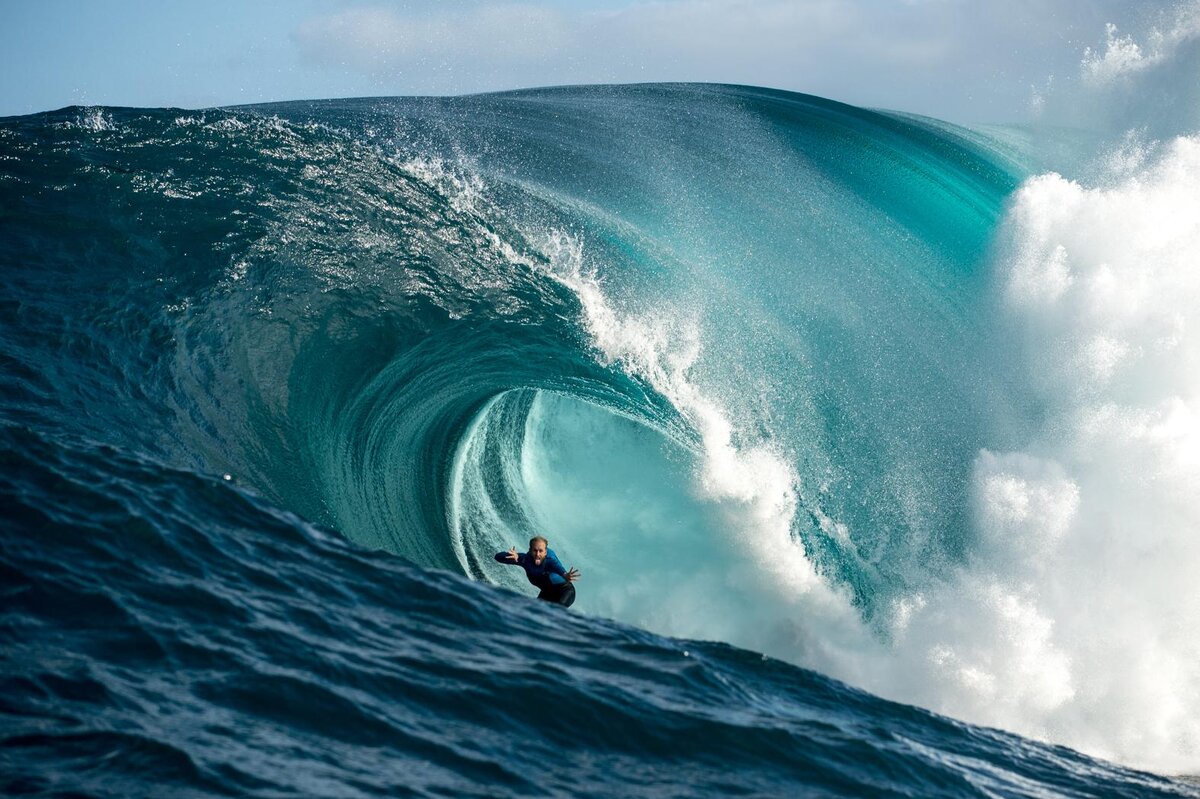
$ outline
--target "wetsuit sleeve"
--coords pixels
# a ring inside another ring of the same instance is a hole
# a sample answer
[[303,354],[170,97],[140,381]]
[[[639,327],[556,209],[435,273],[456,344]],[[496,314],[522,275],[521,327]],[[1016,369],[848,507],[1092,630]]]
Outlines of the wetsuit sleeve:
[[546,561],[546,566],[549,578],[552,585],[563,585],[568,582],[565,577],[566,571],[554,553],[548,551]]
[[525,557],[525,553],[518,553],[518,558],[516,562],[511,561],[507,559],[508,552],[506,550],[502,552],[498,552],[494,557],[495,560],[506,565],[523,565]]

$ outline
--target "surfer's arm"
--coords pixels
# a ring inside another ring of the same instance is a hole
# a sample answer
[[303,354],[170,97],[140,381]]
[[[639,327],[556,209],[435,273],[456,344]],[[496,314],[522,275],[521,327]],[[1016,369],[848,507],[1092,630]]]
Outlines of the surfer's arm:
[[566,570],[558,559],[556,555],[547,555],[548,567],[552,584],[557,585],[561,585],[573,582],[578,579],[581,575],[577,569],[573,568]]
[[558,559],[556,555],[548,554],[546,560],[549,577],[551,584],[556,586],[563,585],[570,581],[567,571]]
[[[520,566],[524,556],[523,552],[517,553],[516,547],[512,547],[508,552],[496,552],[496,559],[497,563],[502,563],[507,566]],[[516,558],[511,556],[516,554]]]
[[525,557],[525,553],[517,553],[514,548],[505,552],[498,552],[494,557],[495,561],[510,565],[522,565]]

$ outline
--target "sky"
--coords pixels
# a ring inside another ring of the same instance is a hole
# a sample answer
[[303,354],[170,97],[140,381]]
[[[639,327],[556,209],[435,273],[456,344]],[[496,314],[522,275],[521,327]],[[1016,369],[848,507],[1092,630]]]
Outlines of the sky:
[[0,116],[32,113],[76,104],[193,108],[295,99],[471,93],[547,85],[665,81],[695,81],[752,84],[813,94],[859,105],[915,112],[963,123],[1025,122],[1038,97],[1051,83],[1077,79],[1087,48],[1104,49],[1109,22],[1135,35],[1181,4],[1181,0],[607,0],[496,2],[437,0],[354,2],[347,0],[89,0],[0,0]]

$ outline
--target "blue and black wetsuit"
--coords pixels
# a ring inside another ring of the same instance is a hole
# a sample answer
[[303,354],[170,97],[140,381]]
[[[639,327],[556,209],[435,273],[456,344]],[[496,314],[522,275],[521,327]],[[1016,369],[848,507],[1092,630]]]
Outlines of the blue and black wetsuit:
[[575,588],[566,578],[567,571],[562,565],[553,550],[547,548],[547,553],[541,564],[537,565],[528,553],[519,553],[516,563],[508,559],[508,551],[495,554],[495,560],[508,565],[519,565],[524,569],[529,582],[540,589],[538,599],[549,601],[568,607],[575,601]]

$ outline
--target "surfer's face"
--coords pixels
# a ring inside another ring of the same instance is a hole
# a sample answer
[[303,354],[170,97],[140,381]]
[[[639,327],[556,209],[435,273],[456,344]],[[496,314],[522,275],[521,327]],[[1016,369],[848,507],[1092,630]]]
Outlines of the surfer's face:
[[536,542],[530,546],[529,554],[533,557],[535,564],[541,564],[546,555],[546,544],[540,542]]

